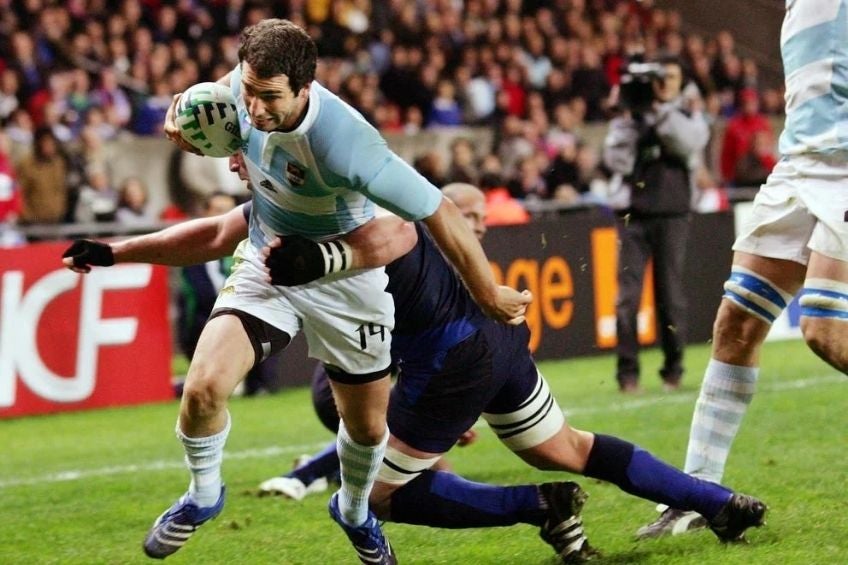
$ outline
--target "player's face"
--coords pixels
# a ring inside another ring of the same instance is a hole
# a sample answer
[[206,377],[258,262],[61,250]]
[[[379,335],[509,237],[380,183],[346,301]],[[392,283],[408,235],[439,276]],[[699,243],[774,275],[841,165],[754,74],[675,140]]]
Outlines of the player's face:
[[482,240],[486,233],[487,229],[485,224],[486,214],[486,204],[484,199],[480,198],[474,198],[458,204],[458,208],[479,240]]
[[304,87],[297,94],[291,90],[287,76],[283,74],[268,78],[260,78],[255,75],[247,62],[241,62],[242,74],[242,95],[253,126],[259,130],[269,132],[275,130],[289,131],[297,126],[306,110],[308,99],[309,87]]

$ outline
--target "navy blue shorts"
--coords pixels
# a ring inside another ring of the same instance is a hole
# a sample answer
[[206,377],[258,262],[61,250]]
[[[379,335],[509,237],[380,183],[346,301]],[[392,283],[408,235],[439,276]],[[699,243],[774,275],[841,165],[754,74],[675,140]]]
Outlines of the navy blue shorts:
[[[483,412],[499,414],[516,411],[533,391],[538,379],[536,368],[528,348],[529,331],[526,325],[513,326],[487,320],[479,330],[452,348],[435,356],[427,366],[415,366],[402,363],[399,377],[391,393],[387,420],[391,433],[413,448],[426,452],[443,453],[451,449],[461,435],[473,426]],[[335,433],[338,427],[338,416],[326,373],[319,363],[312,380],[312,396],[315,409],[325,427]]]
[[388,413],[388,426],[393,435],[412,447],[425,452],[440,453],[448,451],[463,433],[473,426],[483,412],[498,413],[512,413],[531,395],[538,380],[537,370],[528,349],[529,331],[526,325],[512,326],[487,320],[479,330],[441,355],[429,367],[401,364],[400,376],[392,391]]

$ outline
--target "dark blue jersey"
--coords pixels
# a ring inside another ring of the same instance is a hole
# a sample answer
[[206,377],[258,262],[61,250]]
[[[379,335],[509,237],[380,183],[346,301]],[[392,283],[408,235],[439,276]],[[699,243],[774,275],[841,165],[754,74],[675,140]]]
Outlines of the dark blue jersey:
[[416,363],[428,363],[440,365],[433,357],[438,352],[444,352],[474,333],[487,318],[474,301],[453,268],[444,257],[424,226],[416,223],[418,242],[412,250],[386,267],[389,281],[386,291],[392,294],[395,304],[395,327],[393,331],[392,352],[393,358],[402,360],[405,364]]

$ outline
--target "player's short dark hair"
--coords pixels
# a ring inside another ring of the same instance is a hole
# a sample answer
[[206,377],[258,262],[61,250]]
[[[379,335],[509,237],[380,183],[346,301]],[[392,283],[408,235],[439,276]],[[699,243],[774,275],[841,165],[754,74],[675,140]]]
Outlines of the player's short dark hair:
[[317,62],[317,48],[305,30],[288,20],[282,19],[267,19],[243,29],[238,55],[240,61],[247,62],[259,78],[267,79],[282,74],[288,77],[290,87],[295,94],[310,83],[314,78]]

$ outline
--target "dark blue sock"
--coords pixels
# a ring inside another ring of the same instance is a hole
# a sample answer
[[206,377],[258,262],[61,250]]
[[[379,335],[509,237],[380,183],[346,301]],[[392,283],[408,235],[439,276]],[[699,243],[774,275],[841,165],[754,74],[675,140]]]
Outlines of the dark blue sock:
[[522,522],[540,526],[547,515],[541,507],[541,499],[538,488],[534,485],[504,487],[471,482],[451,473],[426,471],[394,492],[391,498],[391,520],[395,522],[445,528],[462,528],[506,526]]
[[589,455],[583,475],[613,483],[628,493],[682,510],[694,510],[708,519],[714,518],[731,497],[732,491],[720,485],[695,478],[672,466],[661,461],[648,452],[630,443],[614,437],[596,434],[593,447]]
[[308,486],[317,479],[323,477],[332,480],[333,476],[338,474],[340,466],[339,459],[336,450],[336,443],[334,440],[318,453],[314,455],[308,463],[286,474],[285,476],[296,478],[300,480],[304,485]]

